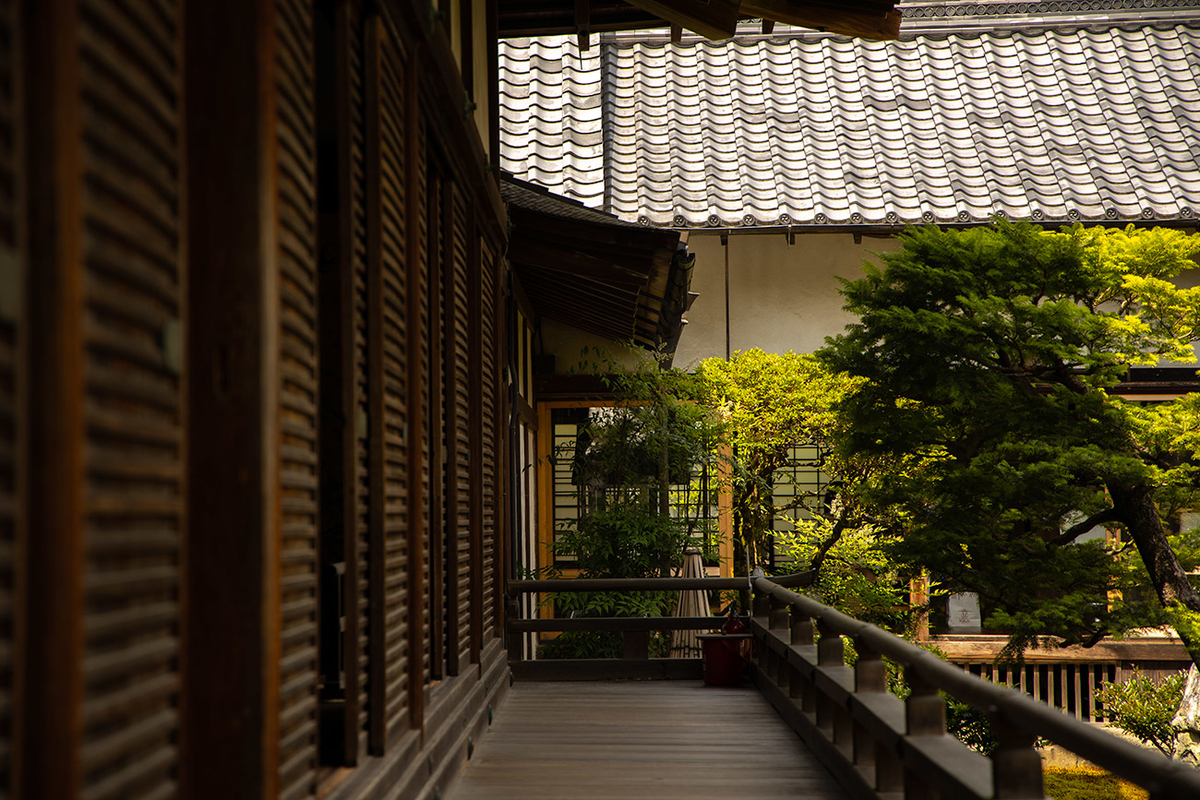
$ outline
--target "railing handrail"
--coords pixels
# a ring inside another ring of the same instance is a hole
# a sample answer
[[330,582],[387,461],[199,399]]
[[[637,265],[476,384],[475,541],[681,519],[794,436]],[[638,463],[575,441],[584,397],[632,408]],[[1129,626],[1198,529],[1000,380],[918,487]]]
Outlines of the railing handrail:
[[1200,797],[1200,772],[1192,768],[1088,725],[1018,691],[997,685],[970,674],[931,653],[872,624],[863,622],[803,595],[796,593],[768,578],[756,578],[755,589],[819,622],[834,632],[852,638],[855,642],[915,672],[921,680],[971,706],[1000,718],[1006,725],[1032,736],[1042,737],[1061,746],[1125,779],[1147,788],[1153,799],[1166,789],[1180,792],[1180,797]]
[[[574,578],[509,580],[507,586],[508,595],[515,596],[522,594],[552,592],[653,591],[687,590],[694,589],[733,590],[752,588],[751,580],[745,577],[723,578],[701,577],[661,577],[657,578]],[[810,585],[813,579],[811,570],[772,578],[775,584],[784,587],[801,587]]]

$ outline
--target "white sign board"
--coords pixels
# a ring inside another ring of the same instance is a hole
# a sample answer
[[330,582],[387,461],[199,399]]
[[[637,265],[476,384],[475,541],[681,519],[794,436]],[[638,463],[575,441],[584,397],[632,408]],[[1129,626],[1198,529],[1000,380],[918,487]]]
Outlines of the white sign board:
[[981,613],[977,593],[959,593],[949,595],[947,603],[947,622],[951,633],[981,632]]

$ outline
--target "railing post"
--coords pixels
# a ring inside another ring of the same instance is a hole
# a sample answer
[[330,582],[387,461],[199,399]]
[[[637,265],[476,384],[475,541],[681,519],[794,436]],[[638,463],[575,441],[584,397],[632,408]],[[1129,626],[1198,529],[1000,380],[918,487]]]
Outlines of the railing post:
[[[770,603],[768,621],[768,629],[783,639],[783,632],[788,629],[788,606],[786,602],[770,595]],[[789,667],[786,654],[780,654],[772,649],[770,659],[771,672],[769,674],[777,685],[783,685],[786,679]]]
[[[906,709],[906,736],[946,736],[945,721],[945,703],[935,686],[929,683],[912,667],[908,667],[905,672],[911,692],[905,703]],[[904,800],[922,800],[935,797],[936,793],[917,775],[909,770],[904,771]]]
[[755,586],[753,600],[753,617],[769,618],[770,606],[770,595]]
[[[506,626],[505,635],[505,641],[508,653],[508,658],[510,662],[522,660],[522,634],[514,632]],[[520,616],[519,599],[510,593],[505,599],[506,621],[518,620]]]
[[[887,670],[881,654],[874,650],[860,638],[855,638],[855,647],[858,655],[855,667],[855,694],[879,694],[887,691],[886,678]],[[869,729],[862,723],[855,721],[853,732],[853,749],[854,763],[858,766],[873,766],[876,760],[876,742]]]
[[1036,737],[1008,724],[997,714],[989,714],[993,734],[997,740],[997,746],[992,755],[994,796],[998,800],[1041,800],[1044,796],[1042,758],[1034,748]]
[[645,660],[649,658],[649,647],[650,631],[646,630],[624,630],[622,632],[623,658],[630,659]]
[[[790,608],[790,622],[791,636],[790,641],[793,646],[812,646],[814,642],[814,628],[812,619],[795,605]],[[793,670],[790,676],[789,695],[793,698],[801,698],[801,711],[810,714],[815,712],[815,688],[811,680],[806,677],[801,670]]]
[[[823,667],[844,667],[844,645],[839,634],[822,620],[817,619],[817,629],[820,637],[817,644],[818,656],[818,666]],[[835,743],[838,737],[835,728],[837,711],[831,698],[817,690],[816,695],[816,723],[818,728],[824,731]]]

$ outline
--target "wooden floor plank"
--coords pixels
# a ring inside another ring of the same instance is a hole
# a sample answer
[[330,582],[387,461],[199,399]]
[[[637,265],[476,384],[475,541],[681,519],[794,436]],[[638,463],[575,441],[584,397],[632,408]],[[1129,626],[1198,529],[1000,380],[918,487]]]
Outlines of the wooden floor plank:
[[802,797],[817,800],[845,800],[846,795],[832,777],[754,689],[707,687],[698,682],[633,681],[629,682],[528,682],[516,684],[462,775],[447,795],[448,800],[699,800],[741,798],[764,800]]

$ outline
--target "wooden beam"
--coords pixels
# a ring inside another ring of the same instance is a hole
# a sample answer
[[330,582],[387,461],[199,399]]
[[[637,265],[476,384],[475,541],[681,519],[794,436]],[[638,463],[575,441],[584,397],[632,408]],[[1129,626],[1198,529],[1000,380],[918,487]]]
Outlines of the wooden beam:
[[575,0],[574,4],[575,14],[575,26],[577,35],[579,50],[586,51],[590,45],[590,0]]
[[626,0],[632,5],[656,15],[671,23],[680,25],[712,40],[728,39],[735,34],[739,17],[746,14],[740,10],[741,0],[710,0],[704,4],[687,0]]
[[898,38],[901,19],[900,11],[882,4],[877,12],[863,10],[847,11],[834,8],[815,7],[786,0],[743,0],[740,11],[744,16],[761,18],[791,25],[828,31],[848,36],[879,40],[894,40]]

